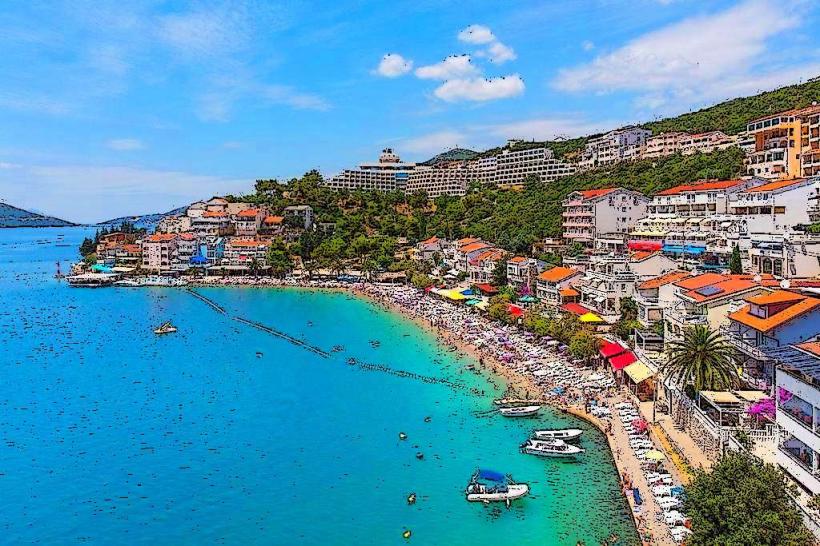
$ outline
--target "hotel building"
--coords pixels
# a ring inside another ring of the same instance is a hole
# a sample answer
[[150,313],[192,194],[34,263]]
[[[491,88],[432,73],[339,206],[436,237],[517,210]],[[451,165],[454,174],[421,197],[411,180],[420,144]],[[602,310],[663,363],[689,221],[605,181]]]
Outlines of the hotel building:
[[332,189],[339,190],[372,190],[388,192],[393,191],[405,191],[410,175],[417,167],[415,163],[408,163],[402,162],[399,156],[389,147],[382,151],[377,163],[361,163],[358,169],[348,169],[326,181],[325,185]]
[[588,140],[579,163],[579,169],[590,169],[610,165],[623,160],[636,159],[644,153],[647,139],[651,136],[651,131],[637,127],[629,127],[611,131],[599,137]]
[[570,242],[578,242],[591,247],[599,233],[626,233],[635,222],[646,215],[646,209],[649,199],[637,192],[620,188],[607,188],[609,189],[588,190],[572,192],[563,202],[562,224],[564,239]]
[[528,176],[536,176],[541,182],[551,181],[561,177],[573,174],[576,170],[573,165],[555,159],[552,150],[545,148],[532,148],[523,150],[514,150],[505,149],[499,154],[495,156],[495,172],[489,177],[490,171],[486,167],[482,174],[488,183],[496,184],[500,186],[522,184]]
[[146,237],[142,241],[142,268],[151,271],[157,272],[170,269],[171,265],[176,262],[177,256],[177,244],[178,234],[155,233]]
[[808,202],[817,198],[820,187],[820,179],[797,178],[773,181],[730,194],[728,205],[730,213],[744,218],[751,233],[780,233],[792,230],[794,226],[801,224],[805,225],[811,223],[808,213]]

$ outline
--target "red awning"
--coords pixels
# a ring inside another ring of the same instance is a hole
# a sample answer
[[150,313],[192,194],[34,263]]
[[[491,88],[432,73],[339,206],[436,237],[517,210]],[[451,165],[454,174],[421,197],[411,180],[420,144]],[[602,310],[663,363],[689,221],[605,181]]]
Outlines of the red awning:
[[482,292],[488,295],[498,294],[498,289],[489,284],[483,283],[479,284],[474,285]]
[[579,316],[583,315],[591,311],[591,310],[577,303],[571,302],[562,305],[561,308],[566,311],[575,314]]
[[600,355],[605,358],[610,358],[620,354],[626,351],[627,349],[618,343],[610,342],[604,342],[602,346],[600,347],[599,352]]
[[612,357],[609,361],[613,369],[620,370],[633,363],[637,361],[637,358],[632,351],[627,351],[619,355]]
[[512,304],[508,304],[508,312],[515,317],[520,317],[524,312],[522,308],[518,306]]
[[630,241],[628,244],[628,249],[633,250],[650,251],[661,250],[663,245],[662,241],[647,241],[638,240],[634,241]]

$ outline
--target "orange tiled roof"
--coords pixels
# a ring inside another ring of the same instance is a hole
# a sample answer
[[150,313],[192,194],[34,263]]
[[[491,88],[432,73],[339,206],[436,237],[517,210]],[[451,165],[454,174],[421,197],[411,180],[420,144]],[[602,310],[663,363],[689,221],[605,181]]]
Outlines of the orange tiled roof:
[[776,290],[776,291],[747,298],[746,301],[757,305],[768,305],[780,303],[794,302],[799,301],[806,297],[796,293],[783,290]]
[[690,272],[676,270],[664,274],[660,276],[649,279],[645,281],[638,286],[639,289],[653,289],[685,279],[691,276]]
[[503,255],[503,251],[496,249],[492,249],[484,252],[478,255],[475,259],[476,262],[479,263],[489,260],[496,260],[500,259]]
[[635,251],[631,256],[631,261],[641,261],[646,259],[658,253],[658,251]]
[[521,263],[527,261],[527,258],[525,257],[520,256],[516,256],[507,261],[514,263]]
[[281,224],[285,218],[281,216],[266,216],[263,221],[264,224],[272,225],[275,224]]
[[480,241],[476,238],[467,237],[469,238],[463,238],[456,241],[457,245],[457,246],[461,246]]
[[556,266],[539,274],[538,279],[549,282],[559,282],[569,278],[581,272],[575,269],[561,266]]
[[219,211],[206,211],[201,215],[204,217],[227,217],[226,213]]
[[125,244],[121,247],[125,252],[133,254],[137,254],[141,252],[141,249],[139,245],[135,244]]
[[250,208],[251,209],[246,209],[242,210],[237,213],[237,216],[244,218],[254,218],[259,214],[259,210],[258,209]]
[[421,244],[432,244],[438,242],[438,237],[434,236],[433,236],[421,242]]
[[253,240],[238,240],[234,239],[227,243],[231,246],[236,247],[249,247],[247,248],[255,247],[268,246],[269,242]]
[[656,195],[664,196],[669,195],[676,195],[685,192],[697,192],[713,190],[727,189],[741,184],[744,180],[724,180],[722,181],[709,181],[690,184],[679,185],[657,193]]
[[181,233],[180,235],[179,233],[179,238],[184,240],[188,240],[188,241],[197,239],[196,238],[196,236],[192,233]]
[[698,289],[694,289],[687,292],[684,295],[698,302],[704,302],[722,298],[728,295],[736,294],[759,286],[759,284],[751,280],[741,279],[734,279],[730,278],[721,282],[708,285],[720,290],[719,292],[706,296],[698,292]]
[[761,332],[766,332],[786,323],[797,317],[802,315],[820,306],[820,299],[809,297],[803,297],[803,299],[776,313],[766,318],[760,318],[749,313],[751,305],[747,305],[734,313],[728,314],[730,319],[750,327]]
[[808,341],[810,342],[805,342],[794,345],[802,350],[810,353],[816,356],[820,357],[820,341]]
[[677,281],[674,282],[675,285],[686,290],[692,290],[700,288],[726,280],[727,277],[716,273],[705,273],[700,275],[694,276]]
[[767,183],[760,186],[754,187],[749,189],[744,192],[746,193],[759,193],[768,191],[772,191],[798,184],[804,181],[804,178],[796,178],[798,179],[786,180],[780,180]]
[[467,244],[459,248],[459,251],[463,253],[468,253],[486,248],[490,246],[489,244],[482,242],[476,242]]
[[573,297],[581,295],[578,291],[571,287],[566,287],[568,288],[561,289],[559,290],[559,294],[563,297]]
[[586,199],[591,199],[602,196],[608,194],[617,190],[619,188],[606,188],[604,189],[584,190],[578,192]]
[[171,233],[155,233],[146,238],[146,241],[151,242],[168,242],[176,239],[178,235]]

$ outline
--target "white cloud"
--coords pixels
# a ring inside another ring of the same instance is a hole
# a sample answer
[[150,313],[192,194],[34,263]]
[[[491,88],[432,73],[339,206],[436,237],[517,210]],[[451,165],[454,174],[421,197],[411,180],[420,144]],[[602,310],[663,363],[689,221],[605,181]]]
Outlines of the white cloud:
[[384,55],[374,73],[389,78],[393,78],[401,76],[412,70],[413,65],[413,61],[405,58],[399,54],[393,53],[389,53]]
[[396,148],[411,153],[428,154],[432,155],[459,146],[466,146],[468,138],[463,132],[450,130],[444,130],[400,141]]
[[140,140],[132,138],[122,138],[120,139],[111,139],[106,142],[107,147],[113,150],[120,151],[131,151],[143,149],[144,145]]
[[234,51],[243,45],[247,38],[246,23],[239,12],[226,10],[207,10],[169,15],[159,18],[157,31],[160,39],[183,55],[190,57],[199,57],[225,53]]
[[483,45],[495,41],[496,37],[488,27],[477,24],[473,24],[460,31],[458,35],[458,39],[463,42],[478,45]]
[[458,78],[465,78],[477,75],[481,72],[472,62],[470,56],[466,55],[450,56],[438,63],[417,68],[415,74],[418,78],[425,79],[446,80]]
[[282,85],[265,85],[258,88],[257,93],[261,98],[268,101],[273,104],[279,104],[289,106],[295,109],[304,110],[309,110],[326,111],[330,109],[330,105],[320,96],[310,93],[299,91],[290,86]]
[[581,43],[582,50],[586,51],[590,51],[594,49],[595,45],[592,41],[586,40]]
[[475,24],[467,27],[458,33],[458,39],[463,42],[475,45],[482,45],[487,47],[475,51],[475,57],[486,58],[495,64],[501,64],[508,61],[515,60],[517,56],[513,49],[499,41],[489,28],[482,25]]
[[781,80],[776,76],[784,67],[766,66],[766,61],[776,60],[777,52],[767,57],[767,41],[782,32],[798,25],[800,19],[781,3],[770,0],[748,0],[731,8],[714,14],[693,17],[641,36],[612,52],[599,56],[588,63],[561,71],[552,84],[559,90],[585,92],[592,91],[609,92],[622,90],[646,93],[638,101],[644,106],[659,105],[668,101],[687,100],[684,106],[707,100],[716,100],[733,96],[732,89],[753,92],[761,79]]
[[514,74],[506,76],[488,79],[480,78],[450,80],[445,82],[434,91],[435,96],[448,102],[469,101],[487,101],[514,97],[523,93],[525,88],[524,82],[518,74]]
[[59,217],[81,222],[95,222],[124,215],[160,212],[209,196],[248,191],[252,184],[251,180],[202,175],[179,171],[155,170],[121,166],[53,165],[28,166],[14,171],[0,171],[0,186],[3,190],[3,196],[9,203],[26,208],[34,207]]

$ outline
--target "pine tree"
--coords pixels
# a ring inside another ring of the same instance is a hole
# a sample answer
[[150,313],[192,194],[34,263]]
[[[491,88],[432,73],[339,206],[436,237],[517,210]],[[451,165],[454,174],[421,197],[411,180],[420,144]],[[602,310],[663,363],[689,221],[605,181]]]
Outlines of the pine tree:
[[742,274],[742,263],[740,251],[738,245],[734,245],[731,256],[729,265],[731,274]]

